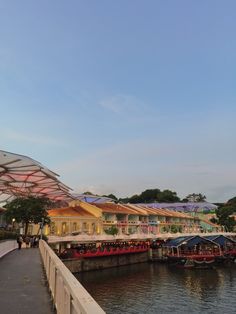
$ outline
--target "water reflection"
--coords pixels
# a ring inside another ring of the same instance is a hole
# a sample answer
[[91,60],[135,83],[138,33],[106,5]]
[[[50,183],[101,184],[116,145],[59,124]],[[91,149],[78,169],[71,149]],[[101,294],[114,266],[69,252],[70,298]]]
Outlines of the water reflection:
[[90,272],[77,275],[80,281],[107,313],[119,314],[120,313],[152,313],[198,313],[202,312],[207,313],[235,313],[236,305],[235,297],[236,289],[235,281],[236,279],[236,265],[229,267],[205,270],[191,270],[179,269],[158,263],[148,264],[145,263],[97,271]]
[[196,297],[202,300],[209,298],[212,294],[216,298],[220,288],[224,285],[224,275],[217,269],[177,269],[173,267],[169,267],[170,275],[172,278],[175,277],[179,285],[183,285],[186,293],[193,297]]

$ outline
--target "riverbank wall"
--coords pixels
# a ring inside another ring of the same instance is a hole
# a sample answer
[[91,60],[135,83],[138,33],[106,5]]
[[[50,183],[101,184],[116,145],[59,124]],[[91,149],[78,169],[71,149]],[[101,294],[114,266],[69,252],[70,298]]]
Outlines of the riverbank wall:
[[133,264],[147,262],[149,259],[149,253],[147,252],[143,252],[139,253],[134,253],[130,254],[116,255],[96,257],[76,259],[69,259],[63,260],[63,262],[68,269],[73,273],[86,272],[84,271],[100,270],[108,268],[116,267],[120,266]]

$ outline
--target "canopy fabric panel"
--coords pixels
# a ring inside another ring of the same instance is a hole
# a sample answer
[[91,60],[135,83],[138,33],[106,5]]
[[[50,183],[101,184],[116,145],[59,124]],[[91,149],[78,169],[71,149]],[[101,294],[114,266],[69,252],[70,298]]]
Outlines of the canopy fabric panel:
[[180,245],[184,242],[185,242],[190,239],[194,237],[192,236],[181,236],[183,237],[178,237],[174,239],[172,239],[166,242],[164,246],[171,247],[176,247]]
[[210,240],[203,238],[199,236],[195,236],[194,238],[188,240],[186,244],[187,247],[190,248],[194,247],[196,245],[203,243],[205,244],[210,243],[212,244],[213,242]]
[[185,246],[190,248],[193,247],[198,244],[203,243],[213,243],[218,244],[211,240],[204,237],[198,236],[188,236],[184,237],[179,237],[175,239],[171,240],[166,243],[165,244],[166,247],[178,247],[182,245],[186,245]]
[[30,195],[47,197],[55,201],[60,200],[73,198],[70,193],[71,189],[58,180],[59,175],[52,171],[48,169],[40,163],[36,161],[29,157],[4,151],[0,150],[0,200],[2,201],[11,199],[14,196],[26,196]]
[[228,243],[236,243],[236,241],[233,240],[223,235],[219,235],[221,236],[210,236],[204,237],[222,246],[226,245]]

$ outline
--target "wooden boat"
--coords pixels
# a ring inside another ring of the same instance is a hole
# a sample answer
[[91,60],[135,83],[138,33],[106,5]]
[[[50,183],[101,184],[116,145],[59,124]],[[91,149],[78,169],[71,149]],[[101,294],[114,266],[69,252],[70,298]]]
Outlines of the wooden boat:
[[188,268],[208,268],[213,266],[216,263],[217,257],[219,261],[223,255],[221,250],[220,245],[208,239],[198,236],[189,236],[187,237],[179,237],[175,239],[170,240],[165,244],[165,248],[167,252],[166,255],[169,262],[178,266]]
[[222,256],[221,257],[217,257],[218,262],[234,262],[236,259],[236,241],[224,235],[214,235],[212,236],[208,236],[204,238],[209,239],[221,246],[220,247],[222,252]]
[[187,268],[208,268],[214,266],[216,261],[216,256],[212,254],[206,254],[198,255],[200,254],[186,255],[182,255],[180,254],[179,256],[175,256],[171,255],[167,256],[168,258],[168,262],[177,266]]

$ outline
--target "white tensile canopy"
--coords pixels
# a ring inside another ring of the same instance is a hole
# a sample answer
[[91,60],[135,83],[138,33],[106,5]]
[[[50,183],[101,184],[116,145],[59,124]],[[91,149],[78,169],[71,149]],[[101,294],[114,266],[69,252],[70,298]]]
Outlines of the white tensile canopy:
[[30,195],[37,196],[41,196],[49,198],[55,201],[69,199],[73,198],[70,193],[71,189],[58,180],[59,175],[55,173],[48,169],[38,162],[34,160],[29,157],[8,152],[0,150],[0,202],[6,201],[16,196],[26,196]]

